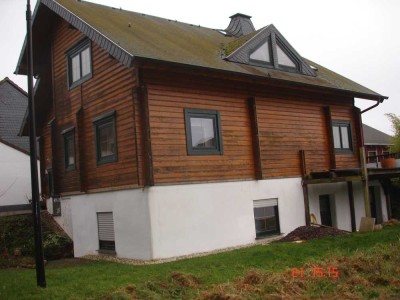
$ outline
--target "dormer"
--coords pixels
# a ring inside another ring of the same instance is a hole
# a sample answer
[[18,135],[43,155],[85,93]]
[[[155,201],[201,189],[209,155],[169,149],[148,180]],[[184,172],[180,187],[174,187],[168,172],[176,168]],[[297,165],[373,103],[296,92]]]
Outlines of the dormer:
[[228,61],[261,67],[262,67],[306,75],[312,76],[316,76],[315,72],[303,59],[276,28],[276,27],[272,24],[257,31],[251,32],[246,35],[243,35],[234,41],[225,46],[225,59]]

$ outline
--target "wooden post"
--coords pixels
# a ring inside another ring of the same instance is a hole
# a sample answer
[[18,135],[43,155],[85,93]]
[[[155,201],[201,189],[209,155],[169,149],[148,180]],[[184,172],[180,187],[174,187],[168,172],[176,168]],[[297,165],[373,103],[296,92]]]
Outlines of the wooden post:
[[333,125],[330,107],[326,106],[324,109],[326,124],[327,135],[328,139],[329,155],[330,169],[336,169],[336,159],[334,145],[333,129]]
[[248,102],[249,106],[249,115],[251,124],[252,132],[253,150],[254,156],[255,176],[257,180],[259,180],[263,179],[263,175],[261,153],[261,149],[259,133],[258,119],[257,110],[256,100],[255,97],[251,97]]
[[359,151],[360,157],[361,166],[362,178],[364,197],[365,213],[366,217],[371,218],[371,212],[369,198],[368,176],[368,171],[367,171],[365,155],[365,151],[364,147],[360,147]]
[[349,203],[350,207],[351,223],[351,227],[353,232],[357,231],[356,230],[355,210],[354,205],[354,196],[352,180],[347,182],[348,191]]
[[87,177],[85,165],[86,157],[86,148],[84,144],[86,140],[84,134],[85,133],[84,126],[84,112],[82,107],[76,112],[77,132],[78,158],[79,173],[80,187],[80,191],[83,192],[87,192],[87,182],[86,177]]
[[143,158],[144,156],[145,176],[145,186],[154,186],[153,164],[152,153],[151,133],[150,122],[148,96],[147,87],[143,86],[139,88],[140,95],[142,119],[142,125],[144,153]]
[[311,221],[310,217],[309,204],[308,190],[308,186],[305,182],[306,172],[306,170],[305,151],[304,150],[300,150],[299,152],[301,164],[302,180],[303,195],[304,201],[305,217],[306,225],[310,227]]

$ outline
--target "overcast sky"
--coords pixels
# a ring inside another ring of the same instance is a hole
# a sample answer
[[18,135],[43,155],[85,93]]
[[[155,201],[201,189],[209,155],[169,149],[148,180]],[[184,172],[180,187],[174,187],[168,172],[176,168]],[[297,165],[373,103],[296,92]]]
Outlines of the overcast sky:
[[[385,102],[369,112],[363,114],[363,122],[387,133],[392,134],[390,123],[383,114],[390,112],[400,115],[400,0],[337,0],[333,1],[309,0],[286,0],[272,1],[266,0],[228,1],[204,0],[200,1],[156,0],[137,1],[133,0],[90,0],[93,2],[193,24],[224,30],[229,24],[229,16],[238,12],[250,15],[256,29],[273,23],[295,49],[303,56],[381,94],[390,97]],[[2,38],[0,49],[0,80],[7,76],[26,90],[26,77],[13,75],[26,32],[26,22],[25,18],[26,0],[0,0],[0,34]],[[364,100],[357,100],[356,105],[363,109],[374,104],[374,101]],[[37,0],[31,0],[32,10]]]

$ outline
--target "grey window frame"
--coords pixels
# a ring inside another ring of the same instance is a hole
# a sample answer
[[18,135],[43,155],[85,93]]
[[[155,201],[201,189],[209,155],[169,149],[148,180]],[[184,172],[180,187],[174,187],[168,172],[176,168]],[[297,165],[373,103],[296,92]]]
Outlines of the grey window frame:
[[278,52],[277,47],[278,45],[281,49],[289,58],[295,65],[295,67],[288,66],[280,64],[279,65],[278,58],[278,54],[275,55],[277,55],[276,59],[278,68],[279,69],[290,72],[298,73],[300,70],[300,65],[297,59],[292,55],[290,50],[286,47],[284,43],[282,43],[277,37],[276,39],[276,53]]
[[[248,52],[249,58],[249,62],[250,62],[255,65],[262,66],[260,67],[265,67],[274,68],[274,58],[272,40],[270,36],[266,38],[268,39],[261,40],[261,42],[257,44],[257,46],[253,48]],[[269,62],[251,58],[251,55],[261,47],[265,42],[268,42],[269,53],[269,57],[270,61]]]
[[[64,155],[64,169],[67,171],[75,170],[76,162],[76,155],[75,136],[75,128],[69,128],[63,131],[62,132],[63,137]],[[74,163],[69,165],[68,148],[67,141],[72,135],[73,151]]]
[[[92,78],[93,72],[93,63],[91,47],[91,43],[89,39],[84,39],[86,40],[81,41],[76,45],[67,51],[67,55],[68,85],[69,89],[71,89],[75,87]],[[81,76],[78,80],[74,81],[73,82],[72,75],[72,59],[78,55],[81,56],[81,53],[87,49],[89,49],[90,57],[90,73],[84,76],[82,76],[82,60],[80,56],[80,64],[79,64]]]
[[[184,110],[185,120],[185,124],[187,147],[187,155],[223,155],[222,127],[221,124],[220,112],[215,110],[192,109],[186,108]],[[207,148],[193,147],[192,143],[192,139],[191,124],[190,120],[192,117],[196,118],[200,118],[213,119],[215,139],[217,144],[215,148]]]
[[[353,143],[352,126],[350,121],[334,120],[332,121],[332,133],[335,131],[333,129],[335,127],[339,127],[340,142],[341,146],[340,148],[335,148],[333,139],[333,145],[336,154],[337,153],[345,153],[343,154],[349,153],[353,153]],[[341,127],[346,127],[348,132],[348,136],[349,148],[343,148],[342,133],[340,128],[343,128]],[[334,139],[334,135],[335,134],[332,134],[333,138]]]
[[[101,115],[93,120],[94,129],[95,133],[95,139],[96,159],[97,165],[115,162],[118,160],[118,148],[117,144],[116,125],[116,117],[115,110]],[[100,138],[99,131],[101,127],[105,127],[107,125],[112,125],[112,132],[114,140],[115,146],[115,153],[101,158],[101,149],[100,145],[101,143]]]

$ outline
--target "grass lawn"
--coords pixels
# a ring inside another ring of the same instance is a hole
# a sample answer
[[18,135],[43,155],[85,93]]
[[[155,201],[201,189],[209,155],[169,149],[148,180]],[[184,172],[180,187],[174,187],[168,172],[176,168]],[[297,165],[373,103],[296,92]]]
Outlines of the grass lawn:
[[[0,269],[0,299],[129,299],[133,298],[144,299],[188,298],[215,299],[260,299],[276,295],[299,298],[318,297],[316,298],[331,297],[341,298],[353,295],[356,298],[400,298],[400,225],[393,225],[376,232],[321,239],[299,244],[291,243],[279,243],[236,250],[229,252],[156,265],[133,266],[107,262],[86,262],[81,264],[49,265],[46,269],[47,289],[36,288],[35,270],[27,269]],[[298,268],[297,278],[293,278],[293,268]],[[337,278],[332,268],[337,268],[339,273]],[[319,277],[324,274],[324,278]]]

